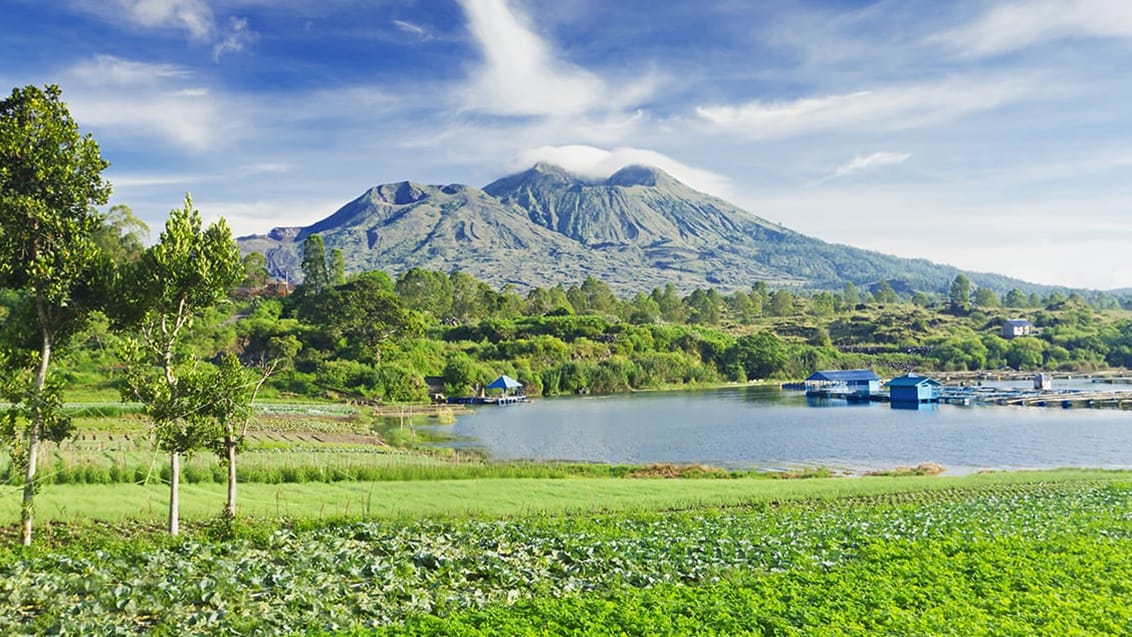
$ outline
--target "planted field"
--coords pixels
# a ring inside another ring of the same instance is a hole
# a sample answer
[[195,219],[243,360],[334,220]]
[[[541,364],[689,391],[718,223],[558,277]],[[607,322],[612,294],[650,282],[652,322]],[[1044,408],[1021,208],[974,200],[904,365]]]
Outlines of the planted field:
[[[814,634],[1129,634],[1132,619],[1132,484],[1126,474],[1090,473],[804,481],[593,481],[676,490],[676,485],[748,485],[757,493],[731,505],[685,502],[684,510],[664,512],[664,503],[587,516],[557,514],[459,517],[463,511],[451,500],[448,519],[326,522],[266,523],[225,538],[203,531],[184,541],[115,540],[96,534],[83,543],[0,554],[0,629],[6,633],[35,632],[191,634],[220,632],[398,634]],[[563,489],[596,487],[586,481],[563,480]]]

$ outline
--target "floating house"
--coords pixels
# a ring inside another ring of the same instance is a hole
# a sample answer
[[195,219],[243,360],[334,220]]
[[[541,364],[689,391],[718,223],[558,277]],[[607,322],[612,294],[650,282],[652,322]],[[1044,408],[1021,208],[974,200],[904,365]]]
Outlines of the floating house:
[[1003,322],[1002,334],[1003,338],[1010,339],[1020,336],[1032,335],[1034,329],[1034,325],[1029,320],[1023,319],[1010,319]]
[[507,375],[502,375],[484,387],[484,391],[479,396],[461,397],[447,397],[446,402],[450,404],[483,405],[508,405],[527,402],[529,397],[522,391],[523,384]]
[[894,406],[911,404],[934,403],[939,402],[941,383],[931,378],[910,373],[890,380],[885,384],[889,390],[890,403]]
[[522,384],[509,376],[504,374],[485,387],[488,390],[501,390],[504,396],[514,393],[519,393],[516,391],[522,388]]
[[843,398],[849,400],[870,400],[873,394],[879,392],[880,386],[880,379],[873,371],[867,369],[835,370],[818,371],[805,379],[806,397],[829,398]]

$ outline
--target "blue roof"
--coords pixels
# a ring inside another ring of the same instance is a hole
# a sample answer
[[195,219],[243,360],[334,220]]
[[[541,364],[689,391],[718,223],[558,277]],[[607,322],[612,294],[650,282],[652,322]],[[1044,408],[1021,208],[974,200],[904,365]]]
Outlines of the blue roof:
[[505,390],[518,388],[523,385],[509,376],[505,375],[502,375],[491,383],[485,387],[488,389],[501,389]]
[[1031,321],[1024,319],[1011,319],[1006,321],[1006,325],[1013,326],[1030,326],[1032,325]]
[[941,386],[943,384],[931,378],[914,374],[906,374],[906,375],[893,378],[885,384],[889,387],[917,387],[923,385]]
[[880,381],[879,377],[871,370],[865,369],[857,369],[855,370],[829,370],[816,372],[807,378],[806,381],[848,382],[859,381]]

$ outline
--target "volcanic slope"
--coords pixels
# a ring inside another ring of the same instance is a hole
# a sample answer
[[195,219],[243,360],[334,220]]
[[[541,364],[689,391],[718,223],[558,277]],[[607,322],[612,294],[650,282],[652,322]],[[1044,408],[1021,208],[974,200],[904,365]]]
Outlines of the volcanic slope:
[[[592,275],[623,295],[673,283],[679,290],[713,287],[721,291],[750,288],[755,281],[815,288],[839,288],[849,281],[860,285],[882,280],[899,280],[916,289],[944,291],[959,269],[823,242],[762,219],[725,201],[693,190],[657,168],[630,165],[604,180],[589,180],[543,162],[525,171],[499,179],[481,189],[462,185],[434,186],[403,182],[374,187],[330,216],[308,227],[274,228],[270,233],[239,238],[241,250],[264,252],[273,275],[299,280],[302,243],[309,235],[320,233],[329,249],[342,249],[348,273],[380,269],[394,276],[413,267],[444,271],[461,270],[496,286],[510,283],[521,289],[575,284]],[[976,284],[1001,289],[1027,285],[999,276],[967,273]]]

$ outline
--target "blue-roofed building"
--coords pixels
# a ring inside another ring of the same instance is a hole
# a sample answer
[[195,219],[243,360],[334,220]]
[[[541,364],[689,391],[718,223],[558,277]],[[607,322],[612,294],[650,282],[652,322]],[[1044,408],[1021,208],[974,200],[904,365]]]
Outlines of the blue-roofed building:
[[931,378],[910,373],[890,380],[885,384],[889,390],[890,402],[895,405],[906,404],[935,403],[939,401],[939,394],[942,383]]
[[851,400],[868,400],[872,394],[879,392],[880,386],[880,378],[871,370],[863,369],[853,370],[832,370],[818,371],[805,379],[806,393],[807,397],[836,398],[845,398]]

